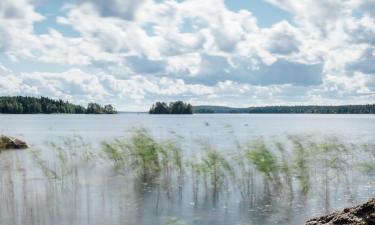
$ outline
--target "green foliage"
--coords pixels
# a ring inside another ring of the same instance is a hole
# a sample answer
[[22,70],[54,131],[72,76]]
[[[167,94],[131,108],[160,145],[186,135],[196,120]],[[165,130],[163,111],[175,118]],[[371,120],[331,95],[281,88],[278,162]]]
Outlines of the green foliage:
[[252,163],[259,172],[261,172],[266,175],[266,177],[272,181],[275,181],[277,177],[277,174],[279,167],[277,160],[277,158],[268,148],[262,139],[259,139],[254,142],[250,144],[249,148],[246,153],[246,156]]
[[79,105],[75,105],[63,100],[54,100],[49,98],[43,97],[38,98],[32,97],[14,96],[16,97],[0,97],[0,113],[21,114],[36,114],[40,113],[47,114],[56,113],[79,114],[86,114],[84,113],[93,114],[99,114],[103,113],[110,114],[116,113],[116,110],[110,105],[106,105],[104,108],[98,104],[94,103],[90,103],[87,108]]
[[161,164],[163,167],[168,169],[169,170],[176,170],[177,174],[181,176],[184,172],[184,167],[183,163],[182,150],[179,148],[177,146],[174,142],[170,141],[169,141],[164,144],[161,144],[160,148],[159,149],[159,156]]
[[103,111],[105,114],[116,114],[117,112],[115,108],[110,104],[106,105],[105,104]]
[[125,165],[126,156],[124,152],[118,142],[119,141],[116,141],[111,143],[105,142],[102,143],[102,148],[106,158],[113,162],[114,166],[115,170],[119,169]]
[[28,151],[31,155],[35,163],[38,165],[45,176],[50,179],[55,179],[59,180],[64,184],[65,178],[74,173],[77,172],[77,168],[84,165],[93,165],[93,159],[95,159],[95,155],[92,151],[91,145],[87,143],[79,136],[75,136],[70,138],[61,137],[58,142],[47,142],[49,149],[48,153],[53,160],[52,161],[43,159],[46,155],[42,155],[40,150],[32,150]]
[[[304,136],[288,136],[288,142],[273,142],[273,145],[269,145],[261,138],[250,142],[245,148],[238,144],[239,153],[224,154],[204,142],[201,142],[204,149],[203,154],[198,158],[193,157],[184,162],[181,151],[173,141],[161,142],[155,141],[145,130],[138,130],[128,139],[117,141],[103,145],[103,149],[106,153],[108,159],[122,166],[127,166],[138,173],[145,183],[154,182],[167,190],[167,195],[173,187],[182,187],[185,170],[189,176],[192,187],[194,205],[198,205],[198,198],[203,188],[212,192],[214,200],[222,191],[229,190],[233,187],[237,189],[245,201],[252,204],[261,196],[265,197],[283,193],[291,205],[295,198],[306,198],[312,191],[316,191],[316,185],[323,185],[326,199],[330,199],[329,187],[334,179],[343,180],[346,192],[350,194],[350,179],[347,175],[347,169],[354,168],[367,173],[373,173],[375,167],[371,164],[373,157],[366,161],[361,159],[358,164],[354,164],[353,156],[356,146],[346,144],[340,140],[326,137],[322,140]],[[359,152],[371,156],[372,147],[358,145],[362,148]],[[263,195],[259,195],[259,190],[263,190]],[[264,182],[260,182],[259,178],[264,178]],[[263,189],[259,189],[259,185],[263,185]]]
[[152,138],[150,136],[145,130],[138,130],[132,137],[129,144],[125,146],[128,152],[131,157],[131,167],[140,169],[140,173],[145,180],[152,178],[159,173],[160,169],[159,158],[159,153],[160,147],[158,143]]
[[106,105],[103,107],[100,105],[96,103],[89,103],[87,107],[86,112],[88,114],[116,114],[117,112],[112,105]]
[[206,149],[205,154],[201,159],[202,161],[199,167],[202,173],[210,179],[211,186],[213,189],[214,193],[218,192],[224,183],[225,179],[225,178],[229,177],[234,176],[234,174],[231,166],[229,162],[222,154],[209,146],[205,146]]
[[296,176],[300,183],[301,189],[302,194],[307,195],[310,190],[310,178],[309,157],[309,153],[306,149],[300,137],[296,136],[290,136],[289,139],[291,140],[294,147],[293,149],[294,151],[294,165],[297,176]]
[[156,103],[152,105],[151,109],[149,111],[150,114],[170,114],[170,109],[168,105],[166,104],[168,103],[162,102],[156,102]]
[[113,162],[116,169],[122,168],[128,168],[137,172],[137,173],[145,182],[152,181],[162,172],[168,179],[175,170],[180,177],[184,171],[182,157],[182,151],[172,142],[160,143],[153,139],[147,131],[143,129],[137,129],[129,139],[117,139],[112,142],[102,142],[102,148],[106,158]]
[[185,225],[187,224],[183,221],[173,217],[174,218],[170,218],[167,223],[166,225]]
[[152,105],[151,109],[149,111],[150,114],[192,114],[193,112],[193,108],[191,104],[185,103],[181,101],[175,101],[177,102],[172,102],[168,105],[167,103],[163,102],[156,102],[156,103]]
[[371,174],[375,173],[375,164],[374,166],[373,162],[362,162],[364,163],[360,163],[358,166],[360,170],[361,171],[365,173],[367,173]]

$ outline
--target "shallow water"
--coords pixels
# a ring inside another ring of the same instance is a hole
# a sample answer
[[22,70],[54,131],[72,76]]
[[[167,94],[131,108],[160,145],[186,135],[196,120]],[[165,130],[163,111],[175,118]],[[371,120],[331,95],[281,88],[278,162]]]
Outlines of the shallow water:
[[[0,224],[126,224],[163,225],[171,224],[234,225],[301,224],[308,218],[366,200],[375,195],[375,173],[366,163],[374,162],[375,152],[371,144],[375,143],[375,115],[253,115],[239,114],[183,115],[177,116],[165,115],[127,114],[117,115],[0,115],[0,133],[21,138],[31,144],[32,148],[25,151],[0,152],[0,195]],[[138,180],[132,172],[127,170],[115,171],[109,161],[103,156],[99,143],[103,141],[110,141],[118,137],[129,138],[137,128],[145,128],[158,141],[173,139],[182,149],[186,160],[204,155],[203,143],[220,152],[236,167],[236,163],[231,157],[245,147],[247,142],[260,138],[276,153],[281,163],[281,155],[275,149],[275,142],[284,143],[287,153],[287,160],[293,170],[290,174],[290,180],[280,172],[279,176],[283,186],[280,190],[269,184],[262,173],[251,168],[253,175],[249,196],[245,197],[241,195],[237,181],[242,178],[243,171],[239,168],[235,170],[236,178],[225,178],[225,188],[216,194],[201,180],[198,185],[199,189],[195,199],[192,188],[192,175],[187,167],[181,186],[174,182],[169,186],[144,184]],[[294,159],[296,152],[290,136],[299,137],[306,146],[311,142],[322,142],[333,139],[348,146],[348,151],[340,149],[332,153],[307,153],[309,188],[308,193],[302,193],[300,179],[304,175],[295,169]],[[82,147],[82,143],[89,143],[89,146]],[[55,142],[55,146],[46,143]],[[363,144],[370,144],[366,149]],[[63,158],[58,154],[64,152]]]

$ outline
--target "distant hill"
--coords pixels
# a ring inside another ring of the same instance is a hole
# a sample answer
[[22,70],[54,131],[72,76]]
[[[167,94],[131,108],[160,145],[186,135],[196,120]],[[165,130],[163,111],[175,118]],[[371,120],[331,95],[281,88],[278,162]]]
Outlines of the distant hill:
[[35,97],[13,96],[6,96],[4,97],[0,97],[0,113],[15,114],[50,114],[54,113],[75,114],[113,114],[117,113],[117,112],[112,105],[108,105],[102,106],[96,103],[89,103],[87,107],[82,106],[73,104],[66,101],[60,100],[56,100],[44,97],[37,98]]
[[256,107],[240,108],[236,108],[221,106],[211,106],[205,105],[197,106],[193,106],[193,113],[240,113],[265,114],[375,114],[375,104],[370,104],[366,105],[352,105],[330,106],[319,106],[315,105],[307,106],[270,106]]

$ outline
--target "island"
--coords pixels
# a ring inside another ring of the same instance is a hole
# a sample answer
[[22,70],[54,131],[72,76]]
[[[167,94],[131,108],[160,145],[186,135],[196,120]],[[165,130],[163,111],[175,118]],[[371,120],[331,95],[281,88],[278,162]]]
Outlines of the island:
[[70,103],[68,101],[64,101],[60,99],[56,100],[45,97],[39,97],[9,96],[0,97],[0,113],[7,114],[66,114],[116,114],[117,112],[113,106],[109,104],[103,106],[97,103],[89,103],[86,107]]
[[193,108],[191,104],[183,102],[184,101],[176,101],[168,104],[164,102],[157,102],[154,104],[152,106],[149,111],[149,114],[193,114]]

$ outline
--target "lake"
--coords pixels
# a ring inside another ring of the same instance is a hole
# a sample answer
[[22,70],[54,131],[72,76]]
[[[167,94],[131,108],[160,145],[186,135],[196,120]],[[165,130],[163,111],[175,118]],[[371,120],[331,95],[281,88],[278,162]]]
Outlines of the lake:
[[[18,137],[30,144],[31,148],[24,151],[5,151],[0,153],[0,224],[31,224],[82,225],[86,224],[195,225],[259,225],[278,224],[293,225],[302,224],[306,219],[361,202],[365,202],[375,195],[375,168],[373,164],[375,157],[375,115],[361,115],[221,114],[171,115],[156,115],[127,113],[114,115],[0,115],[0,134]],[[175,165],[176,151],[160,151],[157,161],[147,161],[158,166],[140,165],[139,159],[132,156],[139,148],[139,143],[149,148],[148,142],[158,149],[181,149],[180,163]],[[118,156],[118,148],[127,154]],[[108,143],[104,149],[102,142]]]

